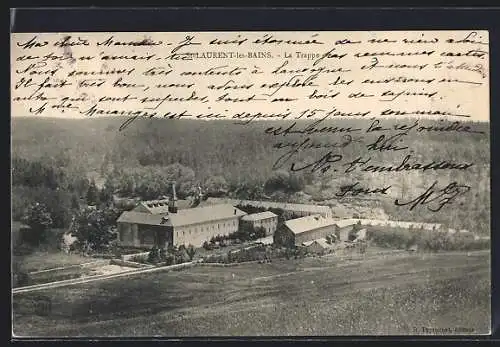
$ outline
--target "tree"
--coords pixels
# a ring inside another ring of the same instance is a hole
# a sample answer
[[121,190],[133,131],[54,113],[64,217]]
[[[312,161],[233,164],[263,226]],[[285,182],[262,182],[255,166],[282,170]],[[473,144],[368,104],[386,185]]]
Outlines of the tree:
[[326,241],[328,244],[332,244],[335,243],[335,236],[333,235],[327,235],[326,237]]
[[297,174],[291,174],[287,171],[282,170],[278,170],[273,172],[273,173],[265,183],[264,188],[266,193],[271,193],[275,192],[280,191],[284,193],[292,193],[297,192],[303,189],[305,185],[305,179],[301,176]]
[[178,264],[183,263],[189,261],[189,257],[187,249],[185,245],[181,245],[176,249],[177,248],[173,248],[172,254],[173,254],[175,259],[175,263]]
[[189,167],[182,165],[179,163],[175,163],[165,167],[161,169],[163,175],[169,181],[176,181],[176,191],[180,198],[184,198],[190,194],[194,186],[195,176],[194,170]]
[[211,176],[205,181],[204,186],[208,194],[208,195],[217,197],[226,194],[229,186],[226,180],[223,176]]
[[29,244],[34,245],[39,245],[47,240],[49,229],[52,226],[53,222],[51,215],[48,211],[47,207],[44,204],[36,203],[29,207],[22,219],[23,222],[29,226],[29,229],[25,231],[23,236],[23,240]]
[[65,190],[59,189],[53,190],[47,190],[43,196],[40,196],[39,202],[43,202],[47,208],[51,215],[53,222],[52,227],[57,228],[64,228],[68,227],[70,223],[72,218],[71,199],[71,193]]
[[161,261],[166,261],[167,257],[167,250],[165,248],[161,248],[159,252],[159,257]]
[[265,196],[264,190],[261,185],[254,184],[250,184],[244,183],[246,184],[242,184],[235,190],[234,194],[237,199],[241,199],[258,200],[263,199]]
[[287,191],[289,187],[288,183],[290,178],[290,174],[286,171],[282,170],[278,170],[273,172],[273,173],[266,182],[264,186],[265,191],[268,192],[274,192],[279,190],[286,191]]
[[113,200],[113,193],[112,189],[108,186],[105,185],[100,191],[99,194],[99,201],[103,204],[108,205],[112,204]]
[[77,177],[79,178],[75,178],[73,184],[73,188],[78,197],[84,197],[87,192],[89,185],[89,180],[85,177]]
[[295,247],[294,242],[294,241],[290,233],[287,228],[283,225],[279,225],[277,229],[273,235],[273,243],[277,245],[282,246],[289,248]]
[[99,197],[99,193],[98,189],[94,180],[92,180],[88,188],[86,196],[87,204],[91,206],[97,205]]
[[73,194],[71,197],[71,208],[74,210],[78,211],[80,207],[80,203],[78,198],[77,195]]
[[72,228],[72,235],[76,237],[79,240],[75,244],[80,248],[89,246],[90,250],[99,251],[106,249],[116,237],[116,220],[119,215],[119,210],[112,208],[106,208],[102,209],[85,209],[79,212],[75,217]]
[[255,238],[262,238],[266,236],[266,231],[264,227],[258,227],[256,228],[255,229]]
[[150,263],[155,264],[159,262],[160,260],[160,253],[161,251],[155,246],[153,246],[148,254],[148,256],[147,261]]
[[255,233],[253,226],[247,223],[244,223],[240,225],[240,226],[236,236],[242,241],[247,241],[252,239],[252,235],[256,234]]
[[196,252],[195,248],[190,244],[187,249],[187,253],[189,257],[189,261],[192,261]]

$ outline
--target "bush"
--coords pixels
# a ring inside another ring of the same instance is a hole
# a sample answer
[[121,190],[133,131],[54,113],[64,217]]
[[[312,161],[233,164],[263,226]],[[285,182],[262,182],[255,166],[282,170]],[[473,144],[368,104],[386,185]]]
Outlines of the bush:
[[459,233],[451,234],[444,232],[416,230],[412,231],[401,228],[375,228],[367,229],[367,238],[377,245],[383,247],[401,249],[408,249],[416,244],[419,249],[431,251],[442,251],[465,250],[463,251],[486,249],[490,248],[490,241],[483,239],[475,240],[472,234],[468,235]]
[[27,210],[22,219],[24,223],[28,224],[28,228],[24,228],[20,231],[21,235],[21,240],[25,243],[33,246],[37,246],[47,241],[49,235],[49,229],[53,224],[53,220],[51,215],[47,208],[44,204],[35,203],[29,206]]
[[168,253],[167,252],[163,261],[167,266],[169,265],[173,265],[177,262],[174,261],[176,260],[174,256],[172,254]]
[[266,236],[266,232],[265,228],[261,227],[257,227],[255,230],[255,237],[256,239],[265,237]]
[[115,241],[117,236],[116,231],[116,221],[120,214],[120,210],[113,208],[105,208],[101,209],[86,209],[81,211],[75,216],[71,231],[72,235],[77,238],[76,246],[81,249],[88,248],[87,251],[106,251],[111,244]]
[[148,255],[147,261],[150,263],[155,264],[159,262],[160,260],[160,254],[158,249],[155,245],[151,250]]
[[410,245],[413,239],[413,235],[408,230],[400,228],[375,228],[367,230],[367,238],[371,239],[373,243],[379,246],[388,248],[405,249]]
[[161,248],[159,251],[159,257],[161,261],[165,261],[167,257],[167,252],[165,248]]

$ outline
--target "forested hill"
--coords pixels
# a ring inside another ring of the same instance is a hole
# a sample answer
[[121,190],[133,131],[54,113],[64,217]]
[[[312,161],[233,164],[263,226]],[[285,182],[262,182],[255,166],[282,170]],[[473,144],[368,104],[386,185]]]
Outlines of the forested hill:
[[[315,143],[332,147],[312,148],[302,150],[283,166],[280,171],[289,170],[293,161],[300,167],[319,159],[329,151],[342,154],[344,163],[359,157],[371,157],[373,164],[396,165],[405,157],[405,152],[368,150],[366,144],[375,141],[381,133],[365,131],[371,121],[356,119],[338,119],[323,122],[315,128],[331,127],[329,131],[321,135],[300,136],[296,134],[280,135],[265,134],[265,130],[271,127],[283,130],[289,127],[294,121],[256,121],[248,125],[237,124],[233,121],[219,120],[215,121],[138,119],[121,132],[117,131],[125,118],[65,119],[16,117],[12,119],[12,157],[30,161],[41,161],[53,166],[60,166],[73,175],[87,175],[92,172],[97,172],[103,177],[119,169],[122,173],[133,172],[135,176],[153,177],[155,172],[164,172],[162,168],[176,163],[189,169],[196,181],[203,182],[212,177],[221,177],[233,188],[241,186],[263,186],[274,175],[273,166],[279,158],[309,137]],[[311,174],[307,169],[293,175],[302,183],[295,186],[317,201],[327,201],[333,199],[339,186],[357,180],[362,183],[373,186],[391,184],[398,187],[397,194],[410,194],[417,192],[436,179],[451,179],[472,184],[472,201],[466,201],[474,211],[454,209],[455,216],[443,214],[442,218],[466,220],[483,220],[485,227],[489,222],[485,216],[489,202],[489,123],[461,123],[462,127],[467,125],[479,133],[468,133],[453,131],[410,131],[404,139],[404,145],[409,147],[413,162],[448,161],[474,163],[469,170],[419,171],[392,173],[353,172],[347,176],[342,170]],[[419,126],[446,126],[452,122],[421,120]],[[391,127],[397,122],[413,124],[414,119],[384,120],[384,126]],[[298,121],[294,129],[305,129],[314,120]],[[425,220],[437,220],[436,215],[430,214],[419,217]],[[351,143],[343,148],[337,148],[346,142],[346,136],[351,136]],[[403,210],[391,211],[393,204],[388,205],[389,213],[401,214]],[[364,130],[360,132],[348,132],[348,128]],[[412,218],[411,213],[400,218]]]
[[[239,125],[232,121],[214,121],[139,119],[121,132],[117,130],[124,120],[123,118],[69,119],[37,118],[23,118],[12,118],[12,148],[13,156],[19,156],[26,159],[47,157],[68,156],[73,164],[88,170],[100,171],[108,164],[124,166],[182,164],[192,168],[200,179],[216,174],[224,174],[228,180],[257,180],[266,179],[272,170],[272,165],[286,150],[273,149],[273,145],[280,143],[292,143],[301,139],[296,135],[274,136],[264,133],[265,129],[278,124],[288,127],[292,122],[269,122],[265,121],[253,122],[251,126]],[[479,165],[489,163],[489,123],[476,123],[472,125],[475,130],[484,131],[484,135],[465,134],[457,132],[431,132],[411,133],[404,142],[425,159],[452,159],[475,162]],[[321,127],[334,126],[340,128],[367,128],[367,120],[343,119],[321,123]],[[368,153],[364,145],[354,143],[340,150],[347,156],[362,155]],[[337,143],[342,141],[346,132],[313,137],[323,142]],[[311,149],[302,152],[308,157],[315,153],[320,154],[325,150]],[[299,121],[296,128],[303,128],[312,121]],[[442,125],[444,123],[427,121],[421,123]],[[364,134],[366,138],[375,138],[379,134],[368,135]]]

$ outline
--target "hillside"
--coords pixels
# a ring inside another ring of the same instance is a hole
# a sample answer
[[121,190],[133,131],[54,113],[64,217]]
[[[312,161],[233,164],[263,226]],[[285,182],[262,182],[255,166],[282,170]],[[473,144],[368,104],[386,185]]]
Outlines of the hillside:
[[[121,133],[117,130],[123,122],[122,118],[69,119],[32,118],[12,118],[12,150],[14,156],[18,155],[27,159],[41,157],[45,155],[53,157],[64,153],[70,157],[75,165],[81,161],[89,169],[100,171],[103,164],[126,165],[150,165],[155,164],[166,165],[178,162],[194,169],[198,176],[224,173],[234,178],[242,175],[246,178],[253,177],[256,172],[258,177],[266,177],[281,153],[271,148],[278,142],[290,143],[301,139],[293,134],[281,137],[264,134],[264,130],[270,127],[288,126],[292,122],[266,121],[253,122],[251,126],[238,125],[234,122],[220,120],[211,122],[190,120],[139,119]],[[474,128],[487,134],[467,134],[452,132],[447,133],[439,132],[412,133],[405,139],[405,143],[424,159],[449,155],[465,160],[473,159],[479,164],[489,164],[489,123],[471,123]],[[356,119],[340,119],[321,122],[321,127],[334,126],[340,128],[366,128],[369,121]],[[341,149],[345,156],[366,154],[367,150],[357,143],[353,143],[350,147]],[[321,140],[342,140],[344,133],[313,136]],[[297,128],[303,127],[308,122],[298,120]],[[440,122],[422,121],[424,125]],[[376,136],[363,134],[364,138],[373,138]],[[232,170],[240,169],[238,175]]]
[[[389,335],[426,334],[413,328],[463,328],[468,330],[453,331],[444,334],[488,334],[490,310],[490,274],[487,251],[468,255],[448,252],[440,254],[389,256],[366,255],[362,260],[339,260],[335,257],[277,261],[270,264],[244,264],[233,267],[200,267],[178,272],[158,272],[30,293],[16,294],[13,300],[14,306],[13,331],[20,336],[77,336],[81,337],[146,336],[228,336],[251,335],[287,336],[324,335]],[[33,301],[51,302],[51,311],[37,316]]]
[[[35,161],[47,162],[51,165],[64,167],[65,172],[94,179],[101,187],[105,177],[118,169],[125,173],[134,171],[136,175],[149,177],[149,167],[160,172],[162,167],[178,163],[193,171],[194,181],[205,182],[209,177],[222,176],[233,189],[243,186],[263,186],[273,175],[273,164],[288,151],[292,150],[305,139],[297,134],[273,136],[264,132],[267,128],[284,129],[290,126],[291,121],[258,121],[245,126],[231,121],[214,121],[139,119],[123,131],[117,131],[125,119],[121,118],[99,118],[82,120],[16,117],[12,119],[12,157]],[[449,160],[475,163],[469,170],[450,170],[418,172],[386,173],[356,172],[348,175],[341,171],[334,171],[310,173],[305,170],[295,173],[306,184],[301,187],[303,200],[334,204],[339,200],[335,195],[341,185],[357,180],[366,185],[375,186],[391,184],[397,188],[385,199],[369,200],[349,199],[358,203],[384,207],[390,215],[403,219],[422,219],[426,221],[444,221],[457,227],[478,228],[487,233],[489,224],[488,208],[489,204],[489,123],[469,123],[470,127],[481,133],[466,133],[451,131],[436,131],[410,132],[403,142],[412,150],[412,157],[421,162]],[[466,182],[471,185],[472,195],[465,201],[471,208],[449,210],[445,213],[431,213],[416,215],[405,209],[394,208],[392,201],[396,198],[420,192],[432,182],[445,179]],[[372,162],[387,165],[400,161],[404,154],[384,151],[368,151],[365,144],[375,140],[379,133],[353,133],[352,138],[363,137],[365,143],[354,141],[343,148],[330,147],[305,149],[297,152],[280,170],[289,170],[292,162],[300,166],[318,159],[326,152],[341,153],[344,161],[351,161],[359,157],[371,157]],[[355,119],[340,119],[322,122],[321,127],[365,129],[370,121]],[[340,144],[345,140],[346,132],[338,131],[308,137],[322,144]],[[419,124],[442,126],[445,122],[425,120]],[[312,121],[297,121],[296,128],[305,128]],[[397,122],[414,123],[409,119],[401,119]],[[386,120],[385,124],[392,126],[396,121]],[[288,191],[282,199],[292,199]]]

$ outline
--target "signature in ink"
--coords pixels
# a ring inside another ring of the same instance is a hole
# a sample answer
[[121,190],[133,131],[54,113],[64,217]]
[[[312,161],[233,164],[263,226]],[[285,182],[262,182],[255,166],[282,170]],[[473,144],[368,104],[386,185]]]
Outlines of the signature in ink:
[[339,154],[333,154],[332,152],[328,152],[328,153],[315,162],[298,167],[297,168],[296,163],[292,163],[291,167],[291,171],[301,171],[305,170],[310,169],[312,173],[319,171],[322,173],[329,171],[332,167],[331,163],[332,164],[341,160],[342,160],[343,156]]
[[464,194],[470,191],[471,187],[466,185],[460,185],[455,180],[443,188],[439,189],[437,186],[438,182],[436,181],[429,187],[428,187],[424,193],[409,201],[404,202],[397,199],[393,202],[398,206],[409,206],[410,211],[414,209],[418,206],[427,206],[427,209],[433,212],[439,212],[445,205],[450,204],[459,196]]
[[371,187],[366,188],[361,186],[360,182],[357,182],[353,184],[344,185],[340,187],[340,191],[335,194],[336,197],[354,196],[361,195],[378,194],[382,194],[387,195],[388,190],[392,187],[391,185],[384,187],[371,188]]
[[333,148],[344,148],[354,142],[358,142],[362,141],[358,138],[354,138],[350,135],[343,135],[341,141],[330,143],[323,143],[317,142],[308,137],[302,141],[279,142],[274,145],[273,148],[278,149],[287,149],[287,151],[277,159],[273,166],[273,170],[278,169],[282,167],[288,162],[292,160],[294,156],[298,155],[302,150],[320,149]]

